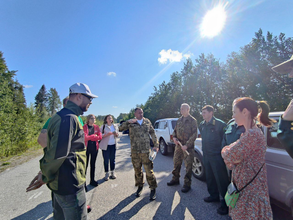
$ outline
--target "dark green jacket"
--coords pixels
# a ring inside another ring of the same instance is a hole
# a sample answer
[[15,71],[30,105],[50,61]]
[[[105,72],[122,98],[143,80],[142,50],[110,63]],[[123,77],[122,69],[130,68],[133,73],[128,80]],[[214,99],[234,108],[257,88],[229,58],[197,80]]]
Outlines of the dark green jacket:
[[236,121],[231,121],[233,122],[228,123],[228,125],[226,129],[225,133],[223,137],[222,144],[222,148],[223,148],[228,145],[235,142],[236,141],[240,138],[241,134],[245,132],[245,130],[244,126],[236,126],[238,125],[234,122]]
[[202,121],[200,124],[199,129],[201,134],[202,140],[202,146],[203,154],[206,155],[220,155],[221,153],[221,149],[223,136],[225,132],[226,124],[226,123],[221,120],[214,117],[212,117],[212,119],[208,122]]
[[172,135],[180,141],[182,145],[186,145],[188,149],[194,149],[194,141],[196,140],[197,136],[197,120],[193,117],[190,115],[185,118],[182,116],[179,118],[177,122]]
[[138,124],[140,123],[130,123],[127,121],[121,124],[119,128],[119,131],[121,131],[129,129],[129,133],[131,145],[131,152],[136,153],[148,153],[150,149],[150,134],[155,147],[158,147],[158,141],[153,127],[149,119],[143,117],[143,121],[141,125]]
[[82,188],[83,188],[85,182],[86,160],[86,150],[84,140],[84,135],[83,128],[78,118],[78,116],[83,113],[79,106],[70,101],[68,101],[66,106],[52,117],[48,126],[47,135],[48,139],[46,148],[44,148],[44,155],[40,162],[40,167],[43,174],[42,179],[53,192],[62,195],[67,195],[74,194]]
[[279,127],[278,134],[277,136],[280,141],[285,148],[289,155],[293,158],[293,121],[286,121],[281,118],[283,117],[280,117]]

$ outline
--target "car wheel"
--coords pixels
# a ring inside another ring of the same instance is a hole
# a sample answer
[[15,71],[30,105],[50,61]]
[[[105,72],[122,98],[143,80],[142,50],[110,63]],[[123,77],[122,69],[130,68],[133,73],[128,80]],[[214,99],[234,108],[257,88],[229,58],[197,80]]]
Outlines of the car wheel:
[[203,163],[202,156],[201,158],[197,152],[195,152],[194,160],[193,163],[192,168],[192,172],[195,178],[202,180],[205,180],[205,176]]
[[167,155],[168,151],[167,150],[167,146],[164,140],[162,139],[160,139],[159,146],[160,151],[162,154],[163,155]]

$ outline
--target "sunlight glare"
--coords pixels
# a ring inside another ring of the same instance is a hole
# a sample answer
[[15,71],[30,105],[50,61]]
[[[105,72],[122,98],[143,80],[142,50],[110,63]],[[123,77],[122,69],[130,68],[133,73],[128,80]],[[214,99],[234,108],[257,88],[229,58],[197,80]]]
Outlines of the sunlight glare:
[[223,6],[224,5],[219,5],[208,11],[204,17],[200,28],[202,38],[203,37],[205,37],[212,38],[218,35],[222,30],[225,24],[226,18],[225,5],[226,7],[227,3]]

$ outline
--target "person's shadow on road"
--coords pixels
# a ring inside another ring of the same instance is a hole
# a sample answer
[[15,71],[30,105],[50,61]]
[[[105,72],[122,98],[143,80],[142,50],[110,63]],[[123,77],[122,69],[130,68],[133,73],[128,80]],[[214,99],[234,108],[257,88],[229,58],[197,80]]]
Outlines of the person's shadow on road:
[[[34,208],[19,216],[12,219],[13,220],[20,220],[37,219],[41,219],[39,220],[45,219],[50,215],[51,215],[53,211],[52,210],[52,202],[50,199],[50,201],[42,203],[38,205]],[[54,218],[52,217],[49,220]]]
[[[157,197],[156,201],[161,203],[157,210],[153,218],[154,220],[165,219],[195,219],[199,220],[204,219],[220,219],[226,220],[231,218],[226,215],[222,216],[216,213],[216,209],[220,206],[220,202],[212,203],[205,203],[202,199],[206,196],[208,196],[208,192],[202,190],[202,187],[197,187],[197,185],[202,184],[206,184],[205,182],[192,180],[193,182],[191,190],[187,193],[180,192],[184,181],[182,176],[180,180],[182,185],[171,186],[167,186],[167,182],[172,179],[172,175],[167,177],[157,178],[159,187],[157,189]],[[185,171],[180,173],[184,175]]]
[[141,208],[150,202],[149,197],[146,197],[142,199],[131,208],[127,211],[121,213],[122,208],[123,209],[136,199],[139,199],[137,198],[136,198],[135,194],[133,194],[129,196],[122,201],[116,206],[111,210],[104,215],[97,219],[106,219],[104,220],[113,219],[117,219],[115,220],[122,219],[129,219],[138,213]]

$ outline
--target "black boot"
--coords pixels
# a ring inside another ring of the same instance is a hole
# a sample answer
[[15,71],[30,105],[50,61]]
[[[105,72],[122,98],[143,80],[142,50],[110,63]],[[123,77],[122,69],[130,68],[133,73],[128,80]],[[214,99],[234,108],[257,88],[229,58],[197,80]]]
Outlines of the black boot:
[[217,213],[221,215],[227,215],[229,211],[228,207],[227,206],[225,207],[222,206],[217,209]]
[[98,182],[96,181],[90,181],[90,185],[94,186],[94,187],[98,186]]
[[206,197],[205,196],[204,201],[208,203],[216,202],[220,202],[220,199],[218,198],[213,198],[209,196],[210,197]]
[[152,189],[150,193],[150,200],[152,201],[156,199],[156,189]]
[[139,186],[136,192],[136,197],[140,197],[140,196],[142,192],[143,187],[141,186]]
[[167,184],[168,186],[179,185],[180,184],[178,179],[178,181],[176,181],[172,179],[169,183],[168,181]]
[[181,190],[183,193],[187,193],[191,188],[190,186],[187,186],[185,184]]

